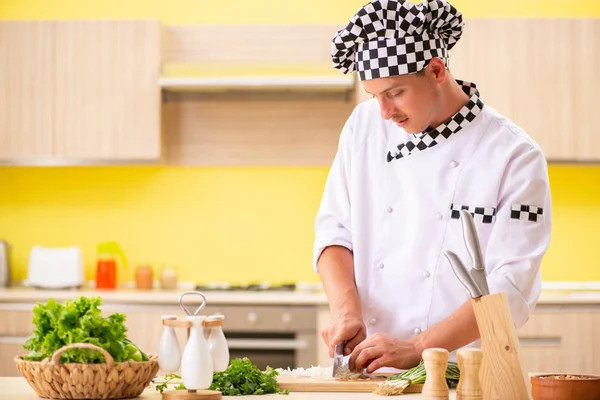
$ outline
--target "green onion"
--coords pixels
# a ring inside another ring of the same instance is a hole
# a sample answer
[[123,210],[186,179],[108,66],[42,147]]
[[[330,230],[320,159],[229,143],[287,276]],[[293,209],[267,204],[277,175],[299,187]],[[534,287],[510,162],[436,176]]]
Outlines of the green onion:
[[[373,392],[373,393],[386,396],[399,395],[408,387],[413,384],[421,384],[426,382],[426,372],[423,359],[421,360],[417,366],[398,374],[390,376],[387,380],[378,385]],[[460,378],[460,371],[456,362],[448,362],[448,364],[445,375],[447,382],[458,382]]]

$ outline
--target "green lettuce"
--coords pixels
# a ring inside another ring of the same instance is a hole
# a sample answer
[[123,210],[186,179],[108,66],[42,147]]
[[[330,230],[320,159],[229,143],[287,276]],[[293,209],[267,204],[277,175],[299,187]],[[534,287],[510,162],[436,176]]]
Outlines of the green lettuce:
[[[23,346],[29,353],[23,357],[27,361],[39,361],[51,357],[55,351],[66,345],[74,343],[90,343],[105,349],[118,362],[131,360],[136,361],[145,361],[149,358],[126,337],[125,314],[115,313],[107,317],[103,317],[99,308],[102,304],[101,297],[91,297],[79,296],[72,300],[68,300],[63,304],[50,298],[46,303],[37,303],[33,310],[33,323],[35,327],[31,335]],[[86,349],[71,349],[62,353],[60,362],[69,363],[105,363],[104,356],[97,351]]]

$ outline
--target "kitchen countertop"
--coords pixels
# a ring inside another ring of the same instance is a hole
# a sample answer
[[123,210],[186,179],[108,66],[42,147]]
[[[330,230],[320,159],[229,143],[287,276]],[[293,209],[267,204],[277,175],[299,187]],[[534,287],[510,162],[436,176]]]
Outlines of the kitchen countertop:
[[[108,290],[84,289],[62,290],[43,290],[31,288],[14,287],[0,289],[0,303],[22,303],[42,301],[52,298],[62,301],[81,295],[88,296],[101,296],[105,304],[114,303],[126,304],[167,305],[178,304],[180,294],[187,291],[183,289],[175,290],[144,290],[126,289]],[[241,304],[274,305],[328,305],[326,295],[322,292],[297,291],[203,291],[209,304]],[[600,290],[544,290],[541,295],[537,305],[600,305]]]
[[[386,397],[368,393],[329,393],[315,392],[311,393],[303,392],[293,392],[288,395],[282,396],[277,394],[254,396],[222,396],[226,399],[265,400],[273,399],[284,400],[310,400],[314,399],[325,400],[335,400],[350,399],[361,400],[378,399],[380,400]],[[38,400],[40,399],[24,378],[20,377],[0,377],[0,397],[4,399],[17,400]],[[153,388],[149,388],[137,399],[144,400],[158,400],[163,397]],[[422,394],[405,394],[401,396],[402,399],[413,400],[423,399]],[[451,389],[450,400],[455,400],[455,392]]]
[[[16,287],[0,289],[0,302],[9,303],[15,303],[45,301],[49,298],[53,298],[59,302],[79,296],[101,296],[104,304],[115,303],[158,305],[169,305],[178,304],[180,295],[188,290],[183,289],[171,290],[162,290],[158,289],[150,290],[123,289],[109,290],[83,289],[61,290],[46,290],[30,288]],[[248,304],[281,305],[328,305],[327,297],[323,292],[295,291],[273,291],[201,291],[206,296],[208,304]]]

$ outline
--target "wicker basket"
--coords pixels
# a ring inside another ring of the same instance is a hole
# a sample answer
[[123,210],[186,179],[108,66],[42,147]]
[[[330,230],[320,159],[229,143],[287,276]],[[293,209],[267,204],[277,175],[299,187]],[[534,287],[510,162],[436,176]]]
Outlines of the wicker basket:
[[[111,399],[130,398],[139,396],[149,384],[159,370],[157,356],[149,356],[150,360],[143,362],[128,361],[115,363],[113,357],[105,350],[95,345],[84,343],[75,343],[58,349],[53,355],[51,361],[45,360],[41,362],[26,361],[20,356],[15,357],[16,366],[19,371],[39,396],[44,398],[61,399]],[[105,358],[106,363],[89,364],[71,363],[60,363],[60,355],[65,351],[74,348],[84,348],[97,350],[102,353]]]

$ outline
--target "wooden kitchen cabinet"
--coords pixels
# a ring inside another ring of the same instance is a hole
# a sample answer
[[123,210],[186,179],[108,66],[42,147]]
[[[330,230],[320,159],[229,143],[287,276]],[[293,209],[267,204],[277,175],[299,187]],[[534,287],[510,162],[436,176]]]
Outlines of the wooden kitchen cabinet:
[[53,114],[55,66],[50,62],[39,62],[43,60],[53,60],[54,47],[53,26],[49,23],[34,23],[0,22],[0,103],[0,159],[28,159],[36,157],[51,157],[53,149]]
[[0,92],[5,100],[0,105],[0,159],[5,162],[36,163],[61,161],[83,163],[119,161],[155,161],[161,158],[160,91],[158,84],[161,62],[161,27],[158,21],[11,21],[0,23],[0,56],[9,62],[0,64]]
[[593,115],[597,112],[597,93],[600,86],[600,78],[596,66],[600,61],[600,19],[565,18],[561,19],[535,19],[500,18],[496,19],[466,19],[466,32],[450,53],[450,70],[455,78],[477,83],[483,101],[519,125],[539,144],[549,161],[600,161],[600,140]]
[[529,320],[518,332],[521,348],[521,358],[525,372],[547,373],[551,372],[600,374],[600,307],[596,306],[570,305],[555,306],[547,305],[539,305],[534,312]]
[[33,304],[0,304],[0,321],[3,321],[0,325],[0,376],[21,376],[15,367],[14,358],[15,356],[27,353],[27,350],[23,349],[23,344],[31,334],[33,329],[32,316],[32,312]]

